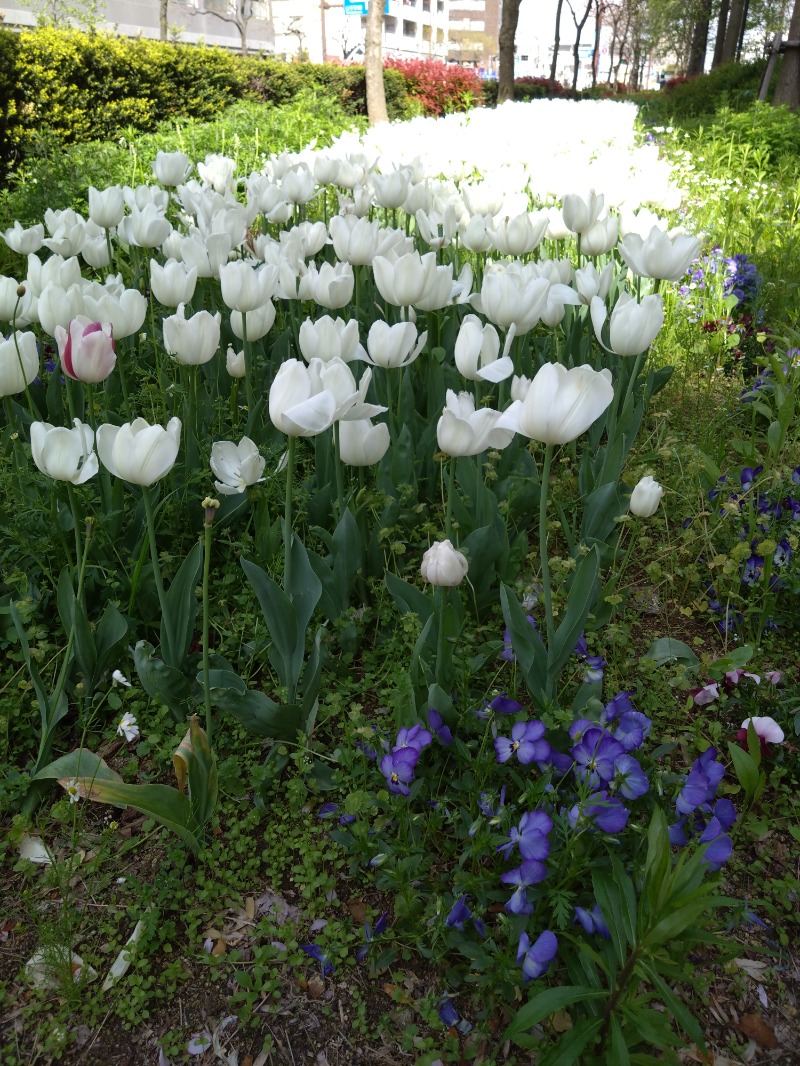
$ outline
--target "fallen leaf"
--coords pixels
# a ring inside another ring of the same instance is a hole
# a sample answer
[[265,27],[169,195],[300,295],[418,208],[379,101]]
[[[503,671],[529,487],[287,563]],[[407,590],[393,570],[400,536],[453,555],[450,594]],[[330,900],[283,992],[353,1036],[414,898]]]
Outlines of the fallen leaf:
[[224,938],[220,937],[216,942],[210,954],[215,957],[218,957],[226,953],[227,949],[227,943]]
[[308,979],[307,990],[309,994],[312,998],[320,998],[324,992],[325,986],[324,981],[321,975],[315,973]]
[[108,991],[113,985],[118,980],[126,973],[129,968],[136,943],[141,937],[145,924],[143,919],[139,919],[131,935],[113,963],[107,976],[102,986],[102,991]]
[[735,958],[733,961],[737,966],[754,979],[761,980],[769,964],[764,961],[750,959],[742,957],[743,958]]
[[754,1040],[762,1046],[771,1049],[777,1048],[779,1043],[773,1031],[759,1015],[748,1014],[740,1017],[738,1027],[748,1038]]
[[203,939],[209,939],[218,940],[223,936],[222,932],[214,927],[209,927],[203,935]]
[[359,924],[364,924],[366,920],[366,905],[364,901],[355,899],[349,899],[346,904],[354,920]]
[[572,1021],[569,1013],[565,1010],[559,1010],[551,1017],[550,1022],[554,1030],[559,1033],[566,1032],[572,1028]]
[[[254,920],[255,914],[255,899],[252,897],[248,897],[245,901],[245,912],[249,920]],[[243,1066],[244,1066],[244,1059],[243,1061]]]

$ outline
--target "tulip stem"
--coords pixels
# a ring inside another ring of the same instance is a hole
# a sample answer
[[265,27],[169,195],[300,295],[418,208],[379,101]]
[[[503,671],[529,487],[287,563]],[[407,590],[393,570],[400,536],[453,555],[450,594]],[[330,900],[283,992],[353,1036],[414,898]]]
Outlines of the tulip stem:
[[142,486],[142,496],[144,504],[147,524],[149,545],[154,578],[161,612],[161,620],[160,637],[164,658],[168,665],[172,665],[172,651],[170,635],[170,630],[165,591],[161,572],[156,540],[154,511],[149,486]]
[[[546,443],[540,483],[539,534],[540,560],[545,614],[548,658],[554,653],[554,625],[552,609],[551,583],[547,542],[547,505],[550,475],[554,446]],[[550,684],[550,676],[547,680],[548,691]]]
[[284,590],[291,599],[291,553],[292,531],[292,497],[295,457],[296,437],[289,435],[287,447],[286,482],[284,528]]
[[449,460],[447,497],[446,500],[445,525],[446,538],[452,540],[453,535],[452,522],[452,516],[453,500],[455,492],[455,472],[456,458],[452,455]]
[[337,420],[332,425],[334,443],[335,459],[335,471],[337,494],[337,521],[341,519],[344,511],[344,493],[343,470],[340,451],[340,426]]
[[20,302],[18,297],[11,325],[14,344],[20,370],[21,378],[24,384],[24,389],[31,420],[36,421],[37,415],[34,407],[27,380],[18,341],[18,334],[16,328],[16,310]]
[[210,663],[209,640],[210,618],[209,588],[210,580],[210,562],[212,538],[212,522],[207,519],[204,526],[204,549],[202,595],[203,599],[202,630],[203,660],[203,682],[206,730],[206,736],[210,746],[212,741],[212,716],[210,690]]
[[252,364],[253,356],[252,348],[248,340],[247,321],[247,312],[241,312],[243,341],[243,353],[245,368],[245,377],[246,397],[248,409],[248,420],[251,416],[254,409],[253,384],[253,368]]
[[437,649],[435,675],[435,682],[444,689],[443,680],[443,665],[445,650],[445,620],[446,598],[447,590],[441,586],[435,589],[435,594],[438,618]]
[[66,481],[67,492],[73,520],[75,547],[75,562],[74,573],[78,573],[81,565],[82,555],[82,548],[80,530],[80,517],[77,499],[74,487],[69,481]]
[[636,356],[631,376],[629,377],[622,405],[619,411],[620,418],[624,416],[624,413],[628,403],[629,398],[634,391],[636,382],[641,368],[643,359],[646,353],[642,352]]
[[18,431],[13,428],[17,421],[14,415],[12,404],[9,396],[4,396],[3,401],[9,438],[12,444],[12,449],[14,457],[14,464],[20,491],[24,483],[23,472],[27,475],[24,462],[21,458],[19,436]]

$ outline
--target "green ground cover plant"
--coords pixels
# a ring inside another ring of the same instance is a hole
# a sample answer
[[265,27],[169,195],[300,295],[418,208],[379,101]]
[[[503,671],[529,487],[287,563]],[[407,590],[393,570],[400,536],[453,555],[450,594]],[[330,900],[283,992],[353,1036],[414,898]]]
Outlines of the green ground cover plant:
[[[697,136],[630,124],[630,111],[588,102],[525,104],[494,153],[503,165],[522,117],[554,140],[569,120],[605,135],[664,196],[611,207],[586,175],[605,145],[575,138],[569,183],[555,199],[517,146],[522,198],[491,171],[484,147],[501,125],[480,111],[407,127],[420,158],[399,140],[357,141],[344,108],[313,128],[313,94],[282,108],[239,104],[217,121],[125,136],[125,145],[81,148],[37,188],[21,178],[7,194],[0,358],[4,446],[0,605],[0,748],[8,901],[2,981],[5,1062],[368,1061],[602,1064],[751,1059],[760,1049],[798,1054],[791,1013],[795,982],[800,694],[796,644],[800,447],[795,433],[797,170],[744,120],[748,152],[730,144],[731,118]],[[484,159],[465,165],[473,133]]]

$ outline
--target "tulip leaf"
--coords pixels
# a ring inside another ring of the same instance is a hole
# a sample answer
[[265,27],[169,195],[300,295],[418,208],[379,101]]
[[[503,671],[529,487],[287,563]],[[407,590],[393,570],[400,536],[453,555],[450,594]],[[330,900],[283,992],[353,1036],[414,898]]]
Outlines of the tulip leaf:
[[658,666],[662,666],[671,661],[682,663],[689,667],[699,665],[699,660],[690,647],[683,642],[671,637],[662,637],[653,642],[642,658],[654,660]]
[[[296,681],[292,669],[294,652],[298,642],[297,612],[292,602],[280,586],[267,575],[260,567],[246,559],[242,559],[241,564],[249,581],[257,596],[276,654],[271,659],[282,683],[290,692],[294,689]],[[315,575],[315,579],[321,588],[321,584]]]
[[587,619],[597,597],[598,587],[599,554],[596,548],[592,548],[579,562],[569,590],[564,620],[559,626],[553,639],[553,646],[548,655],[548,677],[555,679],[571,655],[584,629]]
[[310,654],[303,673],[302,726],[304,732],[310,734],[313,727],[321,681],[323,661],[322,638],[326,631],[321,625],[315,636]]
[[340,613],[348,608],[354,583],[359,571],[364,569],[364,547],[358,525],[352,512],[346,508],[334,532],[332,540],[333,571],[335,578],[335,585],[339,599]]
[[527,615],[513,593],[506,585],[502,583],[500,593],[503,616],[510,635],[513,652],[519,663],[528,688],[534,699],[539,700],[542,694],[547,671],[547,652],[537,631],[528,619]]
[[87,686],[91,685],[95,673],[96,661],[96,653],[95,644],[83,605],[76,599],[69,567],[64,567],[60,573],[57,590],[57,600],[58,610],[62,625],[67,634],[72,636],[72,645],[74,654]]
[[305,639],[309,621],[322,593],[322,585],[309,562],[306,550],[299,536],[292,534],[291,553],[291,585],[287,591],[295,611],[296,629],[296,641],[291,656],[293,690],[295,690],[301,673],[305,654]]
[[196,855],[201,848],[195,832],[196,826],[189,798],[174,788],[159,784],[126,784],[101,758],[86,749],[78,749],[46,766],[36,774],[34,780],[58,779],[63,785],[72,780],[77,781],[81,796],[86,799],[119,807],[130,807],[158,821],[181,838]]
[[194,591],[199,579],[203,558],[203,543],[198,541],[183,561],[165,596],[165,607],[166,617],[162,620],[166,630],[167,641],[162,641],[164,658],[168,666],[178,669],[182,666],[194,633],[197,610],[197,599]]
[[200,725],[196,715],[192,715],[190,722],[190,756],[188,763],[189,796],[194,819],[198,826],[205,825],[211,817],[216,807],[218,796],[218,779],[216,758],[210,746],[205,732]]
[[608,540],[610,534],[618,529],[616,519],[627,511],[623,499],[619,482],[615,481],[600,485],[593,490],[586,499],[581,527],[581,540],[588,544],[597,541],[604,543]]
[[101,617],[94,634],[97,657],[93,682],[95,688],[103,672],[110,667],[114,655],[117,654],[122,644],[127,642],[129,631],[128,623],[116,606],[112,603],[108,603]]
[[32,660],[24,625],[13,600],[9,600],[8,608],[18,637],[25,662],[36,694],[39,707],[41,730],[36,765],[37,769],[49,754],[56,725],[68,713],[68,703],[65,692],[61,692],[56,707],[52,706],[51,700],[46,691],[40,675]]
[[385,582],[390,594],[401,613],[411,613],[416,614],[424,624],[432,614],[434,606],[433,598],[427,595],[415,586],[404,581],[388,570],[385,575]]
[[169,709],[176,721],[183,721],[187,715],[191,701],[198,697],[198,690],[181,671],[170,666],[154,656],[155,648],[144,640],[137,642],[134,651],[134,663],[142,686],[149,695],[165,704]]
[[256,735],[268,737],[278,740],[293,741],[302,726],[302,711],[295,705],[281,706],[259,691],[246,689],[242,691],[237,687],[216,687],[212,677],[211,692],[211,701],[215,707],[237,719],[250,732]]
[[330,619],[336,619],[341,615],[343,608],[340,607],[340,602],[334,574],[329,562],[311,549],[307,549],[307,554],[310,565],[321,584],[321,590],[319,604],[320,609],[324,616]]
[[525,1034],[537,1024],[561,1010],[577,1002],[608,996],[604,989],[595,989],[585,985],[567,985],[548,989],[535,996],[518,1010],[503,1035],[503,1040],[514,1040],[519,1036]]

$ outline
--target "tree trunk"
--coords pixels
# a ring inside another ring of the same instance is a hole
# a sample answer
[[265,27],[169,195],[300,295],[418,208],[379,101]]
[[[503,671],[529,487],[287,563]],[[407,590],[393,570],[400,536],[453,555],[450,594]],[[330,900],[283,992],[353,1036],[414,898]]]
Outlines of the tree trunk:
[[365,57],[364,61],[368,118],[370,126],[388,121],[383,74],[382,51],[382,32],[384,13],[384,0],[369,0],[365,34]]
[[695,77],[703,74],[704,68],[712,6],[712,0],[701,0],[701,2],[693,28],[686,73],[688,77]]
[[714,52],[712,62],[712,70],[716,69],[722,62],[722,51],[725,38],[728,19],[729,7],[729,0],[721,0],[721,4],[717,22],[717,28]]
[[559,46],[560,46],[560,22],[563,4],[563,0],[557,0],[557,5],[555,23],[554,43],[549,82],[550,80],[550,93],[553,94],[555,85]]
[[800,48],[797,44],[800,39],[800,0],[795,0],[791,18],[788,36],[789,41],[795,42],[795,47],[789,48],[783,56],[773,101],[774,106],[785,105],[795,110],[800,108]]
[[168,6],[169,0],[159,0],[159,25],[160,41],[167,41],[168,37]]
[[515,39],[518,22],[520,0],[504,0],[502,10],[501,26],[499,32],[499,52],[498,103],[514,99],[514,67]]
[[722,64],[734,62],[736,59],[744,17],[746,0],[731,0],[729,17],[722,48],[721,59]]
[[602,0],[597,0],[595,8],[595,25],[592,64],[592,88],[596,88],[599,66],[600,44],[600,38],[602,26],[602,21],[605,9]]
[[586,8],[580,22],[576,19],[574,11],[570,5],[570,9],[576,29],[576,37],[573,46],[573,69],[572,88],[573,92],[576,90],[579,71],[579,51],[582,32],[588,19],[594,0],[588,0]]

